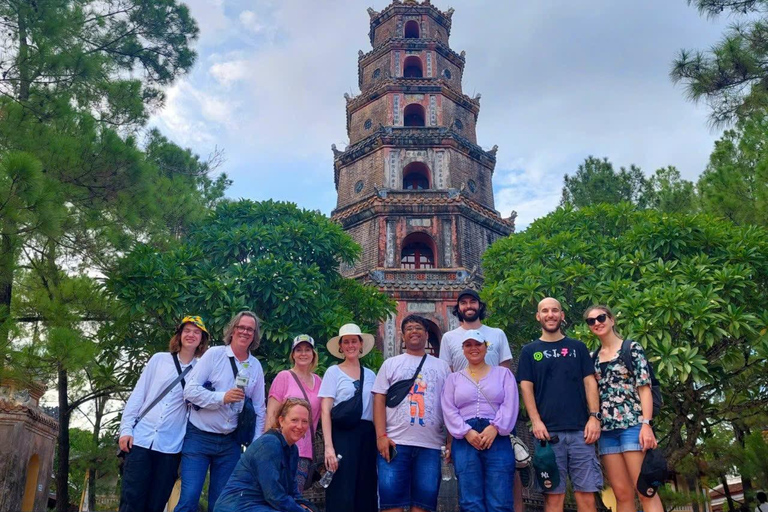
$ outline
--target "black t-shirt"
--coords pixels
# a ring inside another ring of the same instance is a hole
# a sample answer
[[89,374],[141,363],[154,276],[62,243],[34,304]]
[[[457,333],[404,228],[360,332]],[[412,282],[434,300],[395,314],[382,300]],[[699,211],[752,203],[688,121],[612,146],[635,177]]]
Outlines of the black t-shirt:
[[533,383],[536,406],[543,422],[549,432],[573,430],[583,430],[589,418],[589,414],[583,378],[595,373],[592,359],[586,346],[582,341],[566,337],[556,342],[534,341],[524,346],[520,354],[517,376],[519,381],[529,381]]

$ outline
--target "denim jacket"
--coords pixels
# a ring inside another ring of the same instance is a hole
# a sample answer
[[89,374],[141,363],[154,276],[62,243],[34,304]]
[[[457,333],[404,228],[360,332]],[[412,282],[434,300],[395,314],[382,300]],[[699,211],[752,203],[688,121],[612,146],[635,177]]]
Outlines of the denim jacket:
[[298,458],[298,450],[295,445],[289,446],[281,433],[277,430],[271,430],[250,445],[240,459],[215,506],[216,512],[258,511],[271,509],[288,512],[308,512],[301,504],[313,511],[317,510],[313,504],[303,498],[297,493],[296,477]]

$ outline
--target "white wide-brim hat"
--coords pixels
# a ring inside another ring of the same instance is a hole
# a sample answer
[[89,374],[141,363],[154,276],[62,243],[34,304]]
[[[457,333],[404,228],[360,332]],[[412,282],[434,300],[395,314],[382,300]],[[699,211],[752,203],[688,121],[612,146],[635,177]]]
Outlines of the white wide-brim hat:
[[344,355],[339,352],[339,343],[341,338],[346,335],[356,335],[362,337],[362,353],[360,357],[367,355],[374,348],[374,337],[372,334],[362,333],[360,327],[353,323],[348,323],[340,327],[339,331],[339,335],[334,337],[329,340],[326,346],[330,354],[339,359],[344,359]]

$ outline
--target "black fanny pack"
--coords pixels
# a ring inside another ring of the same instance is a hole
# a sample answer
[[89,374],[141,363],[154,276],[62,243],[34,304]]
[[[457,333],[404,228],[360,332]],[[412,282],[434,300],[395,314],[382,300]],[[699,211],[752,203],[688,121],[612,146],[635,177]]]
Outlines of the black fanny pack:
[[350,430],[356,428],[361,420],[363,409],[362,391],[364,386],[364,369],[361,362],[360,369],[360,387],[356,391],[354,395],[349,399],[339,403],[331,409],[331,417],[333,428],[338,428],[346,430]]
[[408,394],[420,372],[427,357],[426,353],[422,358],[421,361],[414,374],[410,379],[401,380],[393,384],[388,390],[386,396],[386,406],[390,408],[395,408],[401,403]]

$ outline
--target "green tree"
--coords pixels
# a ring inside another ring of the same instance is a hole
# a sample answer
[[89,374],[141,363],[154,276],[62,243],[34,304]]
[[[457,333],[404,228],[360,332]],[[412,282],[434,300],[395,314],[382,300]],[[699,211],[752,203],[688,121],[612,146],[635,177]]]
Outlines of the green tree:
[[[13,368],[39,378],[53,377],[59,394],[59,423],[57,485],[59,511],[68,506],[69,420],[74,404],[101,396],[96,392],[81,393],[85,366],[103,357],[115,335],[108,332],[115,323],[99,283],[92,277],[105,270],[138,239],[157,241],[179,234],[186,215],[202,216],[206,205],[228,184],[226,178],[211,180],[206,167],[187,151],[185,159],[157,134],[150,134],[145,155],[136,139],[151,110],[163,104],[163,88],[192,67],[196,55],[190,45],[199,33],[187,7],[176,0],[10,0],[0,3],[0,139],[0,195],[11,205],[22,205],[19,215],[3,218],[0,235],[0,350],[11,355],[12,366],[0,359],[0,375]],[[17,355],[10,342],[31,340],[33,344]],[[27,183],[33,177],[37,188],[21,188],[13,176],[22,176]],[[180,163],[189,175],[165,163]],[[30,353],[46,364],[33,364]]]
[[641,208],[650,208],[670,213],[690,213],[696,210],[696,196],[694,187],[692,182],[682,179],[678,170],[672,166],[658,169],[650,178],[646,177],[640,168],[632,164],[628,169],[623,167],[617,172],[607,158],[599,159],[589,156],[573,176],[565,175],[560,206],[568,206],[579,208],[605,203],[614,204],[624,201],[629,202]]
[[673,166],[657,169],[653,176],[648,180],[648,207],[667,213],[695,213],[698,208],[696,190],[692,182],[682,179],[679,171]]
[[607,158],[599,159],[589,155],[584,163],[580,164],[574,176],[565,175],[561,201],[561,205],[566,205],[580,208],[601,203],[613,204],[626,201],[645,207],[648,182],[640,169],[632,164],[629,169],[623,167],[617,172]]
[[720,42],[707,51],[681,50],[674,62],[671,72],[672,81],[684,83],[689,99],[696,101],[704,100],[711,109],[711,121],[716,125],[726,124],[753,111],[764,110],[768,105],[768,18],[768,0],[688,0],[688,4],[694,4],[702,14],[710,18],[729,16],[736,18],[736,22],[728,28]]
[[726,130],[716,143],[708,165],[697,184],[702,209],[715,215],[727,218],[738,224],[749,224],[768,225],[768,116],[763,112],[754,112],[738,121],[733,129]]
[[641,343],[655,364],[666,399],[661,415],[663,440],[672,465],[688,453],[699,453],[699,441],[717,424],[748,419],[763,412],[768,402],[766,358],[768,350],[768,306],[764,303],[768,281],[768,231],[754,226],[735,227],[732,223],[705,215],[667,214],[652,210],[639,210],[625,203],[617,205],[599,205],[578,210],[560,209],[533,223],[526,231],[495,243],[485,254],[484,265],[486,276],[484,295],[494,313],[493,317],[517,348],[540,334],[534,315],[538,301],[549,294],[561,300],[573,334],[595,347],[597,342],[580,319],[582,312],[593,303],[605,303],[616,309],[618,330]]
[[343,277],[338,272],[339,263],[352,263],[359,256],[359,246],[336,224],[317,212],[301,210],[291,203],[269,201],[259,202],[243,200],[236,202],[223,202],[204,220],[193,227],[175,247],[160,252],[150,245],[139,246],[127,256],[110,276],[106,285],[123,306],[125,318],[130,318],[129,336],[122,344],[130,359],[141,362],[154,352],[165,348],[177,321],[187,314],[198,314],[203,317],[215,342],[221,342],[222,331],[235,312],[251,309],[263,320],[262,344],[258,351],[268,380],[289,364],[290,340],[299,333],[308,333],[319,341],[322,369],[329,363],[322,341],[334,336],[341,324],[353,321],[372,331],[394,308],[392,301],[374,288]]

